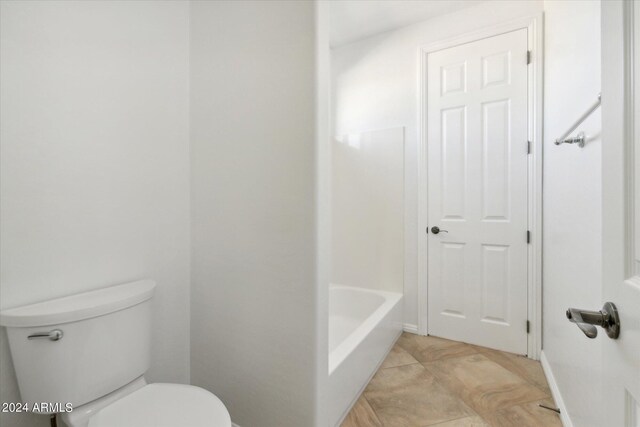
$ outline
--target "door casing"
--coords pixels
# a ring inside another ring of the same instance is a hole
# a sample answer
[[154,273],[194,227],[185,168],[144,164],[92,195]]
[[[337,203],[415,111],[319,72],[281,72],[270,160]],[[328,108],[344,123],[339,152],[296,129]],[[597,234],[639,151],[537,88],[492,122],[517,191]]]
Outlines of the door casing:
[[428,53],[522,29],[527,29],[528,41],[531,62],[528,68],[528,135],[530,143],[530,153],[528,160],[528,228],[531,238],[528,248],[527,308],[530,327],[527,342],[527,357],[539,360],[542,344],[542,167],[543,143],[542,123],[543,91],[542,79],[543,71],[543,14],[536,15],[491,26],[481,30],[418,47],[418,85],[419,89],[418,104],[418,180],[418,216],[419,226],[418,253],[418,334],[425,335],[429,334],[427,291],[429,283],[427,271],[428,243],[426,230],[428,226],[428,181],[427,158],[428,154],[427,135],[427,78],[426,73],[428,65],[427,59]]

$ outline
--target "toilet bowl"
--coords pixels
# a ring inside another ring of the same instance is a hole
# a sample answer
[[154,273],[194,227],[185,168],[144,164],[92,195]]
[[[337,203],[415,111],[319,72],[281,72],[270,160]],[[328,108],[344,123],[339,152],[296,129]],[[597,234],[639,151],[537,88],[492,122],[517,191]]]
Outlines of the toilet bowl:
[[51,404],[40,413],[53,413],[60,409],[60,418],[68,427],[231,427],[230,416],[223,403],[212,393],[202,388],[183,384],[147,383],[144,376],[150,365],[151,323],[151,300],[156,284],[151,279],[134,282],[11,309],[0,312],[0,324],[6,328],[22,401],[28,405],[46,402]]

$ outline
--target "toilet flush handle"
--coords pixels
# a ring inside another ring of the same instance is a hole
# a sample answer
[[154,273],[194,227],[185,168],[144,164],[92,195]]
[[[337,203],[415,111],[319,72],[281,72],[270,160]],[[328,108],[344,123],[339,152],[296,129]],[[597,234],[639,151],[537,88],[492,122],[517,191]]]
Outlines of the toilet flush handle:
[[29,335],[27,338],[30,340],[32,339],[47,338],[52,341],[56,341],[60,340],[63,336],[64,335],[62,330],[58,329],[55,329],[48,332],[37,333]]

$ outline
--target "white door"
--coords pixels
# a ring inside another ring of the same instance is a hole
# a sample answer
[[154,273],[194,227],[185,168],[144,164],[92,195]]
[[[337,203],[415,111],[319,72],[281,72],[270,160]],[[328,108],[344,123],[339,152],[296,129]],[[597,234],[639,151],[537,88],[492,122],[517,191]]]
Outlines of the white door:
[[[521,354],[527,354],[527,178],[528,174],[527,53],[527,29],[523,29],[430,53],[427,58],[427,95],[428,253],[428,334]],[[443,230],[436,234],[432,226]]]
[[[610,301],[616,305],[620,316],[620,336],[615,340],[608,338],[602,329],[598,328],[598,339],[603,339],[603,360],[604,398],[602,408],[608,425],[614,427],[640,427],[640,65],[640,2],[602,2],[602,89],[603,223],[603,293],[603,301]],[[634,63],[635,69],[627,68],[629,80],[625,79],[625,66]],[[635,48],[635,54],[630,50],[627,46]]]

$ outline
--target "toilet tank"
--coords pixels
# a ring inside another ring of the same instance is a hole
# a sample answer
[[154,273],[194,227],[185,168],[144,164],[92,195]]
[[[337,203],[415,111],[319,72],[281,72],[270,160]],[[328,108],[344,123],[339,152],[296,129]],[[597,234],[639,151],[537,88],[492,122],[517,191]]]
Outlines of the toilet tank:
[[151,330],[151,299],[156,283],[151,280],[141,280],[134,282],[110,287],[7,310],[0,312],[0,325],[7,327],[8,339],[22,401],[31,404],[44,402],[64,405],[69,403],[76,407],[101,397],[127,384],[144,374],[149,367]]

